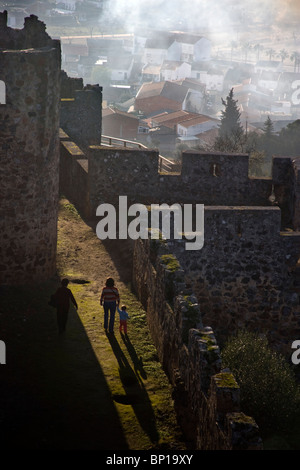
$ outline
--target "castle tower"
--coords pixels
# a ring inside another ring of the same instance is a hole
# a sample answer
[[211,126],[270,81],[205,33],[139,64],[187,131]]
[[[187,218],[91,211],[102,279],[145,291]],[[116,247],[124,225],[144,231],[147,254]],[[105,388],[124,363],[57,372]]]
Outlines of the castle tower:
[[56,258],[59,173],[59,115],[61,54],[59,41],[51,39],[46,32],[44,24],[34,14],[25,19],[24,28],[19,30],[7,27],[7,11],[0,14],[0,284],[25,284],[35,281],[43,281],[54,275]]

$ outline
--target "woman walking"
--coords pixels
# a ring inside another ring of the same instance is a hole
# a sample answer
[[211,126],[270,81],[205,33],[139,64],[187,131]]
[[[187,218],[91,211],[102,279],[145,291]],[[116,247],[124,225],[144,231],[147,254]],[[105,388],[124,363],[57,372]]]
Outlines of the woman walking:
[[119,304],[120,299],[118,290],[115,286],[114,279],[109,277],[106,281],[105,286],[103,287],[100,299],[100,304],[104,309],[104,328],[105,330],[109,329],[109,333],[113,333],[115,316],[116,309]]

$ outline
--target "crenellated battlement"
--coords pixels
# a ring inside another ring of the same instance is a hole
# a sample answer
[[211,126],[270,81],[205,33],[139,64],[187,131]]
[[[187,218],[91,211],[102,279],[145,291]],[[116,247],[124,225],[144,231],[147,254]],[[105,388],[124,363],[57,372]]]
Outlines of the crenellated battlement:
[[0,50],[15,50],[38,49],[51,46],[60,47],[60,41],[52,39],[46,32],[46,25],[41,21],[35,15],[31,15],[25,18],[23,29],[18,29],[12,28],[7,25],[7,20],[8,18],[7,11],[0,12]]

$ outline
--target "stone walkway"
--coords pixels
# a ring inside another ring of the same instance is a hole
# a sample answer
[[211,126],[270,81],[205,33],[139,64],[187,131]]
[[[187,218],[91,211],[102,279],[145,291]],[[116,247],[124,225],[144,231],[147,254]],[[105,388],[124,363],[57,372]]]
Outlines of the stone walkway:
[[[79,305],[78,312],[71,310],[65,337],[58,337],[54,310],[46,304],[50,295],[56,289],[58,278],[40,285],[23,288],[1,290],[3,303],[1,309],[2,336],[7,348],[7,364],[1,368],[1,424],[3,449],[61,449],[66,450],[87,449],[106,450],[185,449],[181,434],[177,427],[170,386],[161,368],[146,325],[144,310],[131,292],[129,280],[130,258],[128,250],[118,252],[116,246],[110,253],[89,226],[85,224],[68,201],[62,201],[59,222],[58,251],[58,274],[71,280],[70,286]],[[101,288],[107,276],[114,276],[121,293],[121,303],[125,302],[131,315],[127,337],[120,335],[116,323],[114,336],[108,337],[103,328],[103,313],[98,301]]]

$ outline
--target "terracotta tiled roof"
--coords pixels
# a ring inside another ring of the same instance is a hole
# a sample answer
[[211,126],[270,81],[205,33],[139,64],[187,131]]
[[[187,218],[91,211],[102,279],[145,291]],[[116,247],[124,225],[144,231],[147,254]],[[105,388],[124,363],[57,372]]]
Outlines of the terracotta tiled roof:
[[176,35],[175,37],[177,42],[189,44],[194,44],[203,38],[202,36],[198,35],[182,33],[176,33]]
[[163,125],[167,127],[173,127],[177,124],[193,118],[199,116],[198,114],[185,111],[181,110],[182,111],[178,111],[171,113],[165,113],[155,116],[152,117],[151,120],[155,125]]
[[181,103],[183,102],[185,98],[188,91],[187,87],[181,85],[175,82],[163,81],[165,82],[158,82],[144,83],[138,92],[136,96],[137,99],[141,99],[150,98],[154,96],[162,96],[168,99]]
[[120,115],[126,118],[129,118],[138,120],[138,119],[134,114],[128,113],[124,111],[120,111],[120,110],[108,107],[103,109],[102,110],[102,117],[104,118],[111,115]]
[[168,49],[174,41],[174,38],[172,37],[162,37],[164,38],[158,37],[160,38],[153,38],[147,39],[145,45],[145,49]]
[[205,115],[198,115],[198,116],[187,120],[180,124],[186,128],[209,121],[215,121],[217,124],[218,120]]

